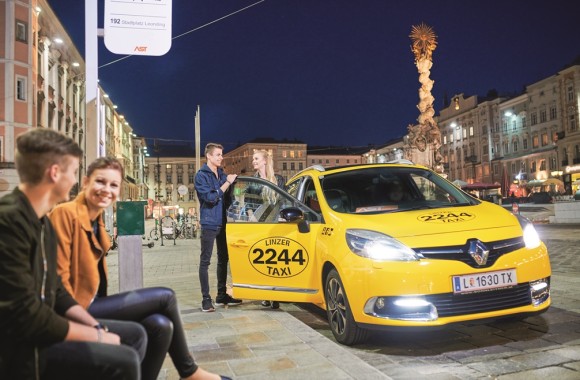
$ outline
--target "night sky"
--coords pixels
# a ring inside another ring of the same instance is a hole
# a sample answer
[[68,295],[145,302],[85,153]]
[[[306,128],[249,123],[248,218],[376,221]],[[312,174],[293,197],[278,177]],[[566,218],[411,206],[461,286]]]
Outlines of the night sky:
[[[580,55],[579,1],[561,0],[424,1],[372,0],[265,0],[243,11],[173,40],[171,50],[162,57],[130,57],[113,64],[106,64],[123,57],[108,52],[101,38],[99,48],[99,82],[138,135],[154,138],[194,141],[194,110],[201,105],[201,147],[210,141],[221,142],[228,149],[256,138],[265,137],[302,141],[310,145],[362,146],[383,144],[406,133],[407,124],[416,123],[419,81],[409,36],[412,26],[423,22],[432,27],[439,38],[431,74],[434,84],[435,109],[437,113],[443,106],[445,94],[450,98],[456,94],[485,96],[492,88],[501,94],[522,92],[525,86],[555,74]],[[259,0],[173,0],[173,37],[185,33],[253,4]],[[84,0],[48,0],[83,56],[84,56]],[[99,7],[99,27],[103,27],[103,3]]]

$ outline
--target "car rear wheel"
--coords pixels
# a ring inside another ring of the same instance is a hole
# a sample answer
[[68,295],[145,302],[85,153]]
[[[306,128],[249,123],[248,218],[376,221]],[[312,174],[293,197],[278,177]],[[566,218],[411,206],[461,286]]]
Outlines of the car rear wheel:
[[325,283],[325,298],[328,321],[335,339],[340,343],[346,345],[353,345],[365,341],[368,336],[368,330],[359,327],[353,318],[345,290],[337,270],[333,269],[327,275]]

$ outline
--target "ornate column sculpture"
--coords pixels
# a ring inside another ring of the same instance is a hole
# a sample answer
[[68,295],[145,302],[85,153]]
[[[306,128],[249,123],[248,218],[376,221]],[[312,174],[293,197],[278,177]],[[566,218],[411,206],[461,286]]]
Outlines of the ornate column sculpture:
[[441,174],[443,173],[442,155],[439,151],[441,144],[441,137],[439,129],[433,117],[435,113],[433,106],[434,98],[431,93],[434,82],[430,77],[430,70],[432,66],[432,54],[437,45],[436,36],[432,28],[423,23],[417,26],[413,26],[410,36],[412,43],[411,49],[415,56],[415,64],[419,73],[419,81],[421,84],[419,91],[419,102],[417,106],[420,112],[417,125],[408,125],[409,138],[407,140],[410,145],[410,149],[406,149],[407,154],[407,158],[429,167]]

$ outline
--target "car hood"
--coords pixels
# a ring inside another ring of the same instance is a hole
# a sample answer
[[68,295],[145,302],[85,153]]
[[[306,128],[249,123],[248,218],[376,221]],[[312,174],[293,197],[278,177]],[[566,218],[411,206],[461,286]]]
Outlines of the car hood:
[[344,218],[344,228],[358,228],[372,230],[384,233],[402,242],[411,247],[424,246],[437,246],[463,244],[469,239],[477,238],[482,241],[495,241],[522,236],[522,230],[517,217],[502,207],[488,202],[483,202],[478,205],[459,207],[453,207],[396,212],[370,215],[349,215]]

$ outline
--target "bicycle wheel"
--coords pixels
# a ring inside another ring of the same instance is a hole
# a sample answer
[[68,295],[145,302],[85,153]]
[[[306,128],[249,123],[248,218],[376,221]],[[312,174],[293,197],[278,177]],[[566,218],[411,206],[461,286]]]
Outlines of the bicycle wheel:
[[160,239],[159,238],[158,230],[159,229],[155,228],[151,230],[149,235],[151,239],[156,240]]

